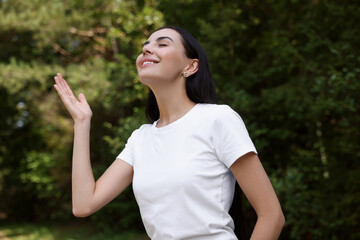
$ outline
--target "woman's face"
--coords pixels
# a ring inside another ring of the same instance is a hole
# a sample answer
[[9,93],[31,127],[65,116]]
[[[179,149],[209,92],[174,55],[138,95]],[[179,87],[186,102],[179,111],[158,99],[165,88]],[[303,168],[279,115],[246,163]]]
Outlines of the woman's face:
[[142,52],[138,57],[136,61],[136,66],[141,82],[149,86],[152,86],[157,83],[163,84],[173,82],[182,77],[183,72],[185,72],[187,67],[191,61],[190,59],[186,57],[180,34],[174,30],[170,29],[162,29],[153,33],[144,44]]

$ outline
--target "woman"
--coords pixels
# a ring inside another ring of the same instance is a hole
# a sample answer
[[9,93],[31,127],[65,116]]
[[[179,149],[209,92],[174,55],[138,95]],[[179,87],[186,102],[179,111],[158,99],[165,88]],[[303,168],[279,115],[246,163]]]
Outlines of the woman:
[[89,154],[90,123],[92,112],[83,94],[76,99],[71,90],[60,74],[55,77],[56,84],[54,86],[66,107],[74,120],[74,143],[72,176],[73,212],[75,216],[84,217],[93,213],[111,201],[132,182],[135,195],[147,233],[153,239],[231,240],[237,238],[234,232],[234,222],[228,212],[233,201],[235,180],[237,182],[255,210],[258,217],[251,239],[277,239],[285,222],[281,208],[275,193],[257,155],[256,150],[239,115],[228,106],[215,104],[215,92],[205,53],[199,43],[185,30],[175,27],[164,27],[154,32],[143,45],[143,49],[136,62],[137,71],[141,82],[150,88],[146,111],[150,124],[145,124],[132,133],[124,149],[113,163],[96,182],[93,176]]

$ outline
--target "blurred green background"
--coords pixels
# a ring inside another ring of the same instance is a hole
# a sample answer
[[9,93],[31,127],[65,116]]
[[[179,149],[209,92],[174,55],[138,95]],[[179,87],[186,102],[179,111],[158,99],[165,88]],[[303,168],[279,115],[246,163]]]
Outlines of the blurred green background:
[[[91,158],[96,177],[100,176],[121,150],[132,131],[146,121],[144,111],[147,90],[138,79],[134,62],[143,43],[152,31],[164,25],[178,25],[188,30],[198,39],[207,51],[220,102],[228,104],[238,111],[243,118],[281,202],[287,222],[280,239],[360,239],[360,132],[359,95],[360,89],[360,2],[347,0],[255,0],[233,1],[177,0],[28,0],[0,0],[0,239],[146,239],[136,203],[130,188],[102,210],[85,219],[76,219],[71,212],[70,182],[73,122],[53,89],[53,76],[60,71],[78,95],[81,91],[86,95],[94,113],[91,140]],[[248,204],[245,210],[250,230],[254,220],[254,211]]]

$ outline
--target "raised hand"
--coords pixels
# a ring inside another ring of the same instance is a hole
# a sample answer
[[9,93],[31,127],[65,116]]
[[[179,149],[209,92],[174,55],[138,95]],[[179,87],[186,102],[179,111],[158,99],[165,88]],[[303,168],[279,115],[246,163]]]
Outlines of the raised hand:
[[60,73],[58,73],[54,78],[56,83],[55,83],[54,87],[56,90],[62,101],[75,122],[90,121],[90,120],[92,116],[92,112],[90,107],[86,100],[86,99],[83,93],[79,94],[78,99],[75,97],[72,91],[66,81],[65,81]]

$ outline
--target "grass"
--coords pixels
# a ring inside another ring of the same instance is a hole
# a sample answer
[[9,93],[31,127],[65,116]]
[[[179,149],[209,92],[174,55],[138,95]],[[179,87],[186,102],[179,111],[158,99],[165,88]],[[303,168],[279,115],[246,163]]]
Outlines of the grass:
[[125,232],[121,233],[109,231],[101,232],[96,231],[93,227],[88,225],[82,224],[61,225],[49,224],[39,224],[26,223],[22,224],[8,224],[0,226],[0,239],[3,240],[84,240],[82,239],[91,240],[149,240],[145,233],[129,232]]

